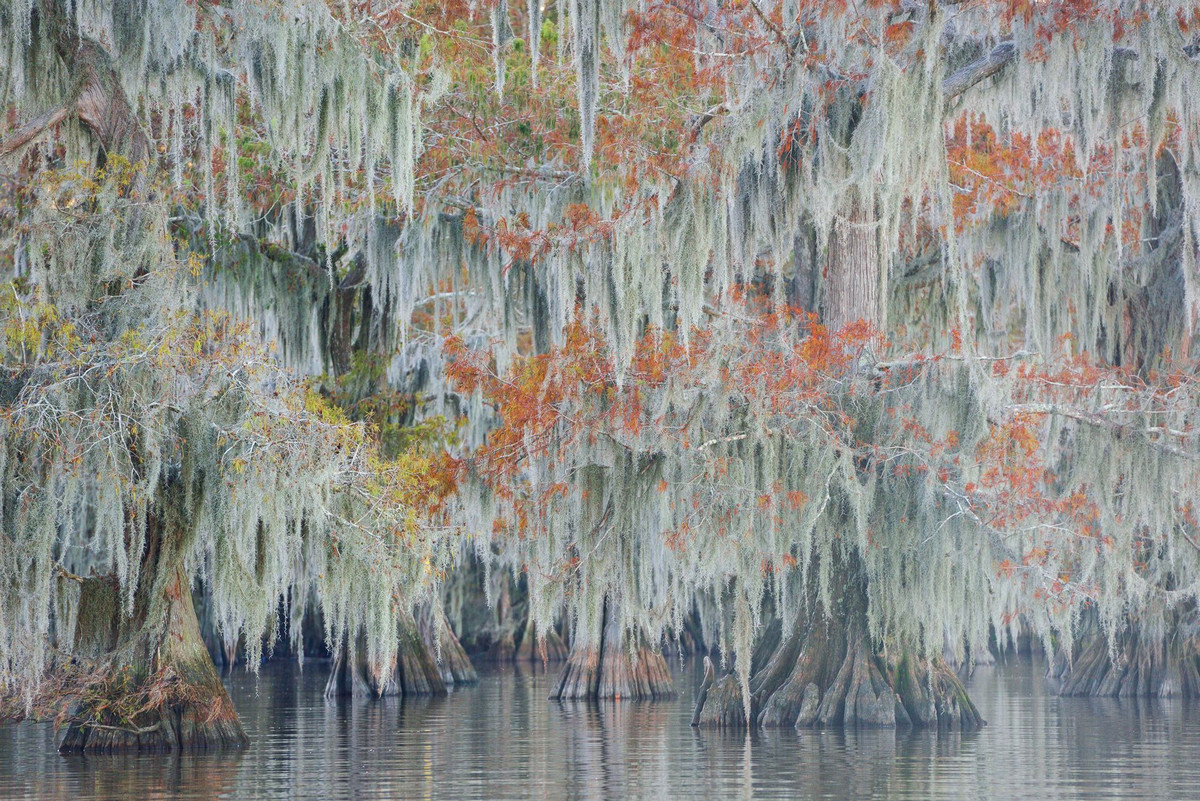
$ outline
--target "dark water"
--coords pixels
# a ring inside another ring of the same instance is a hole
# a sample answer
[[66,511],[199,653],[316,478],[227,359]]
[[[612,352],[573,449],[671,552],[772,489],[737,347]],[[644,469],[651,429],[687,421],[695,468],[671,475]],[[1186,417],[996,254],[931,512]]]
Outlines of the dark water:
[[889,731],[728,734],[690,729],[691,694],[696,678],[692,668],[680,670],[677,687],[683,700],[671,703],[561,704],[547,701],[553,673],[486,671],[480,686],[457,691],[447,699],[327,703],[322,697],[324,665],[311,663],[299,674],[291,664],[270,664],[258,678],[239,672],[230,688],[254,744],[244,753],[190,756],[61,757],[54,752],[52,732],[45,725],[0,725],[0,799],[315,799],[467,798],[606,799],[644,798],[803,799],[1200,799],[1200,705],[1178,701],[1061,699],[1045,693],[1041,667],[1027,660],[978,671],[969,688],[990,725],[974,734],[898,733]]

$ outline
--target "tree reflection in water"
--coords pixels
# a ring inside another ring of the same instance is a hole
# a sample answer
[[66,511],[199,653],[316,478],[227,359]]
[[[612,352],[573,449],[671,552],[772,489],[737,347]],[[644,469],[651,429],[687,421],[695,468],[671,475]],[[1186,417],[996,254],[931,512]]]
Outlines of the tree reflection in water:
[[231,692],[254,743],[245,753],[63,757],[53,753],[50,729],[33,725],[0,726],[0,798],[64,801],[251,798],[280,799],[618,799],[699,798],[742,799],[840,799],[1109,798],[1134,800],[1200,797],[1200,710],[1179,700],[1063,699],[1048,693],[1042,663],[1017,658],[1005,665],[977,670],[970,688],[990,724],[979,732],[812,731],[768,730],[753,733],[694,729],[689,725],[698,667],[690,664],[675,677],[679,700],[666,702],[549,702],[557,670],[533,664],[485,670],[481,684],[441,698],[363,700],[323,698],[323,666],[271,663],[257,679],[241,671],[231,679]]

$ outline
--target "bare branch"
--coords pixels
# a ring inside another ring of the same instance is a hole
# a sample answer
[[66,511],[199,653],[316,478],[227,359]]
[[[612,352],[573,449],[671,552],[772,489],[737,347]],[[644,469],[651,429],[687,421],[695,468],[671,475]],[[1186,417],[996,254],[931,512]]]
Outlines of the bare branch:
[[47,130],[57,125],[67,118],[71,112],[71,108],[65,104],[48,111],[30,120],[18,128],[0,144],[0,157],[7,156],[27,144]]
[[1012,41],[1006,40],[996,45],[990,53],[974,61],[950,75],[943,82],[943,95],[947,103],[967,90],[1003,69],[1016,56],[1016,48]]

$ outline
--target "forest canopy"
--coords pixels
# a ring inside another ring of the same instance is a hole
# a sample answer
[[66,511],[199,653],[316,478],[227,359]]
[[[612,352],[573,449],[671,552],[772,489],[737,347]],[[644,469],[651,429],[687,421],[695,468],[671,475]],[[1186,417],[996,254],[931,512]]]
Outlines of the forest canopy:
[[[1077,637],[1101,632],[1106,656],[1134,638],[1150,650],[1143,685],[1200,693],[1200,661],[1160,647],[1191,620],[1200,586],[1200,376],[1192,342],[1200,321],[1200,100],[1200,9],[1186,0],[780,0],[530,0],[529,4],[296,0],[10,0],[1,8],[0,263],[4,268],[0,386],[0,687],[27,711],[68,696],[77,747],[233,742],[244,736],[220,688],[207,653],[195,643],[163,656],[170,632],[196,629],[193,592],[226,642],[242,641],[250,664],[319,616],[325,643],[380,692],[404,665],[413,609],[460,609],[481,564],[489,602],[497,603],[495,574],[522,581],[531,631],[566,633],[572,650],[560,692],[601,695],[614,659],[652,696],[668,691],[653,666],[660,644],[697,625],[728,671],[696,709],[698,723],[978,725],[980,717],[942,656],[949,649],[977,653],[1026,633],[1069,655]],[[132,666],[141,686],[166,682],[166,701],[133,703],[117,726],[98,712],[120,683],[63,678],[81,665]]]

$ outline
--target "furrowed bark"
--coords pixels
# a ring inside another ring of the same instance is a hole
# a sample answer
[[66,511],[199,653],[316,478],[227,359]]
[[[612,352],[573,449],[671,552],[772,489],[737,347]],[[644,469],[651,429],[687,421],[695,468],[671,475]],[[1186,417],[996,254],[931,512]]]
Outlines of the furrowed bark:
[[881,272],[876,215],[870,201],[865,199],[851,198],[835,222],[828,243],[824,323],[832,332],[852,322],[863,320],[879,327],[882,323]]
[[532,620],[528,620],[523,631],[518,647],[513,657],[515,661],[542,662],[560,662],[568,659],[570,652],[568,648],[556,631],[552,628],[544,633],[538,631]]
[[512,660],[516,651],[515,629],[517,624],[514,616],[509,585],[509,578],[505,575],[498,575],[499,586],[496,605],[496,613],[497,635],[487,653],[487,658],[492,661],[507,662]]
[[[63,669],[88,671],[74,683],[73,700],[59,729],[59,749],[64,752],[134,750],[180,751],[245,747],[249,742],[201,636],[183,556],[187,533],[183,516],[177,513],[150,519],[140,581],[132,615],[125,615],[117,581],[111,577],[86,578],[81,589],[74,650],[77,662]],[[166,499],[178,500],[182,492],[166,490]]]
[[1200,697],[1200,640],[1184,626],[1177,624],[1173,633],[1163,639],[1145,636],[1136,622],[1132,623],[1111,642],[1102,632],[1094,630],[1085,636],[1071,659],[1059,653],[1048,669],[1048,677],[1057,684],[1058,694],[1065,696],[1117,697]]
[[0,156],[13,152],[70,116],[75,115],[95,138],[104,153],[118,153],[134,164],[147,162],[153,154],[149,140],[141,126],[113,68],[109,54],[101,44],[81,34],[58,0],[40,0],[35,7],[37,24],[45,27],[58,55],[76,80],[60,106],[21,126],[0,145]]
[[398,651],[394,663],[380,667],[370,665],[366,657],[366,634],[359,632],[353,647],[344,642],[334,657],[325,690],[325,697],[348,695],[356,697],[415,696],[443,695],[447,694],[447,685],[432,649],[424,639],[412,614],[406,612],[400,614]]
[[643,641],[637,642],[632,659],[624,636],[618,603],[606,598],[600,643],[593,645],[583,645],[579,637],[573,638],[569,657],[550,696],[552,700],[594,700],[598,699],[659,700],[674,698],[673,682],[665,659],[659,651]]
[[[437,662],[442,680],[447,687],[468,685],[478,683],[478,674],[464,648],[443,614],[423,616],[420,628],[424,644],[429,651],[437,655]],[[424,624],[428,616],[436,619]]]

